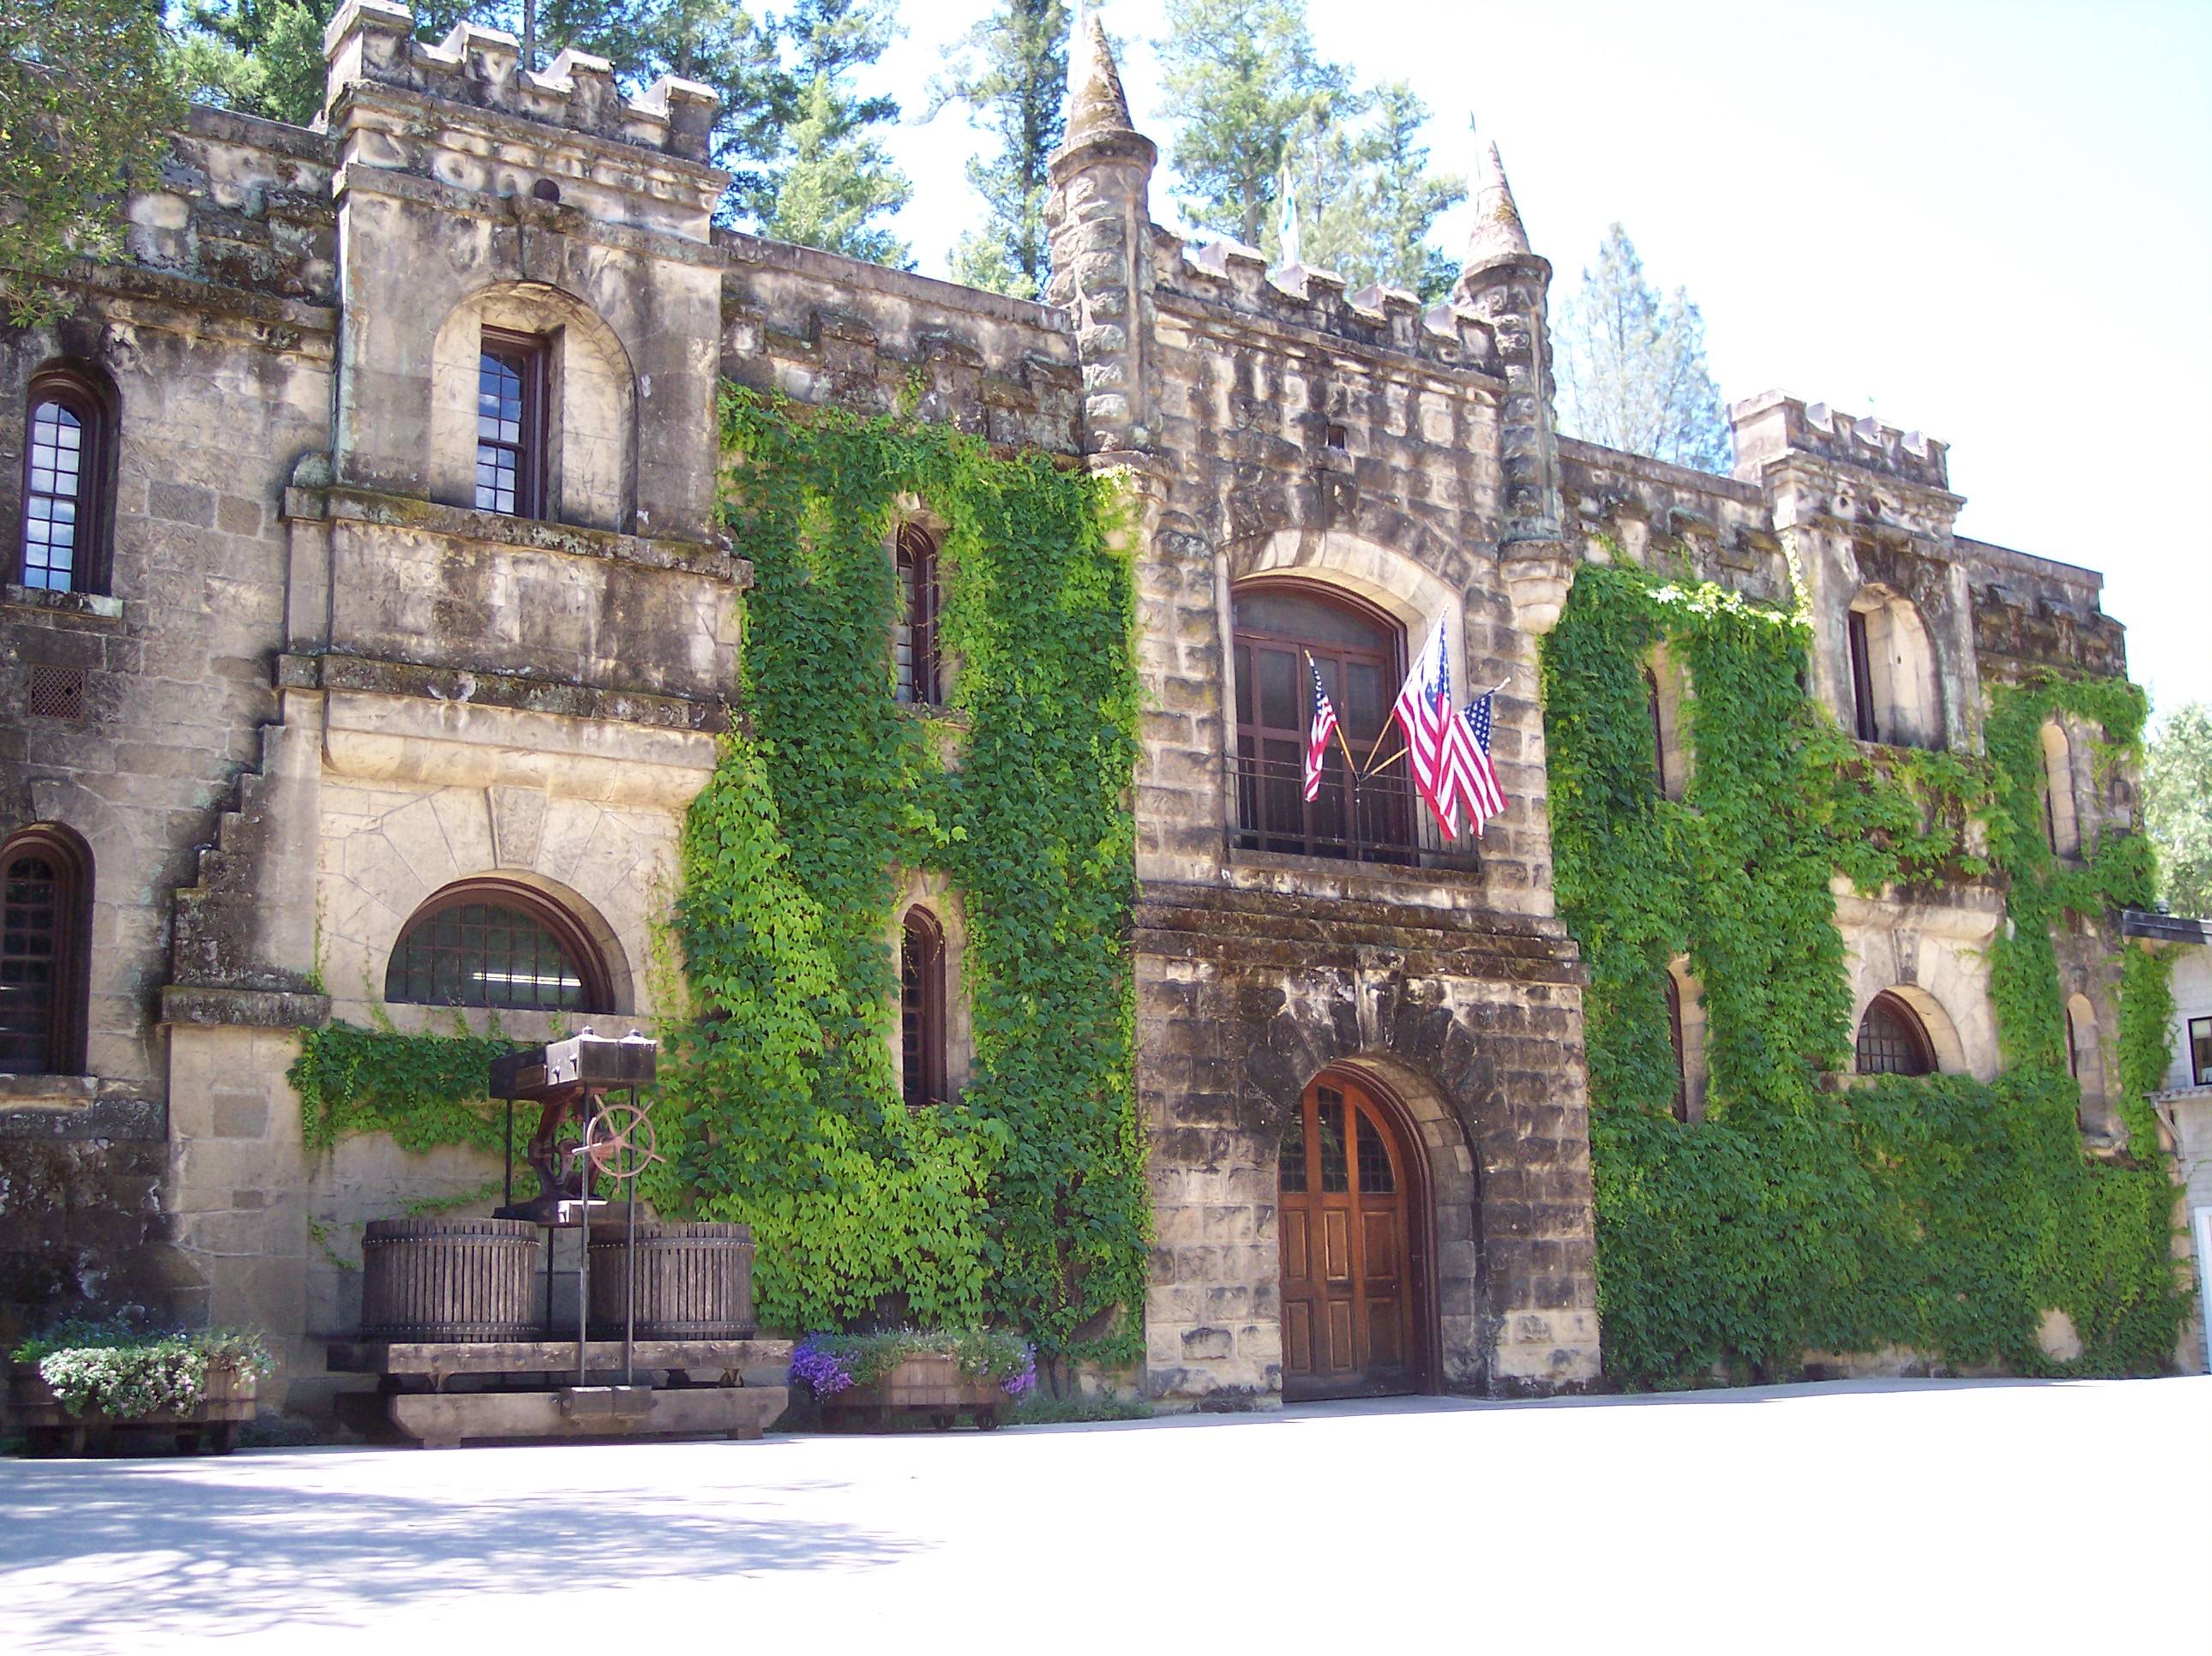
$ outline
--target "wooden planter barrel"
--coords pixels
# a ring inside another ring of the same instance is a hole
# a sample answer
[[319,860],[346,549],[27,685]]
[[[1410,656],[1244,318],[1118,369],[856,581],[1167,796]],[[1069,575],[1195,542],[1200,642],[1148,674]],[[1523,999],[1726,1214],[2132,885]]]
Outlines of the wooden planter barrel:
[[886,1429],[902,1418],[923,1418],[939,1429],[951,1429],[964,1413],[980,1430],[994,1429],[1012,1402],[998,1381],[964,1375],[956,1357],[933,1353],[906,1356],[879,1380],[822,1399],[819,1406],[824,1426],[853,1429]]
[[371,1221],[363,1240],[363,1304],[361,1330],[362,1338],[425,1343],[509,1342],[537,1338],[541,1331],[534,1294],[541,1228],[526,1220],[439,1217]]
[[177,1447],[187,1453],[228,1453],[234,1446],[239,1426],[256,1417],[258,1377],[221,1363],[210,1365],[201,1404],[191,1410],[118,1417],[94,1409],[72,1416],[48,1386],[34,1363],[18,1362],[11,1368],[14,1409],[31,1454],[82,1455],[88,1447],[111,1447],[118,1431],[173,1438]]
[[[635,1333],[640,1340],[713,1340],[748,1338],[755,1332],[751,1277],[755,1246],[748,1226],[729,1222],[640,1222],[637,1227],[635,1269],[637,1292]],[[592,1323],[599,1338],[618,1338],[624,1325],[626,1281],[625,1229],[608,1223],[592,1229],[589,1285]]]

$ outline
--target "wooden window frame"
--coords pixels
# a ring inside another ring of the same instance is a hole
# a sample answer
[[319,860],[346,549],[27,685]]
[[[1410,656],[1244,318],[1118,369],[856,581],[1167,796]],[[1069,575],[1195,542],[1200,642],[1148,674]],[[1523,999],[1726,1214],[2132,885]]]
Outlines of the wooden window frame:
[[2212,1043],[2212,1017],[2193,1017],[2187,1020],[2185,1034],[2188,1047],[2190,1071],[2192,1084],[2196,1086],[2212,1086],[2212,1061],[2200,1063],[2197,1057],[2198,1030],[2202,1028],[2209,1043]]
[[[27,557],[32,510],[35,425],[39,409],[50,403],[66,409],[76,417],[81,433],[76,516],[70,584],[60,591],[102,594],[109,590],[116,422],[111,398],[88,376],[67,367],[41,370],[29,381],[24,406],[19,508],[11,579],[29,587]],[[38,491],[49,498],[60,498],[47,491]]]
[[[1293,733],[1259,722],[1261,699],[1254,667],[1256,648],[1295,646],[1304,655],[1337,664],[1340,693],[1345,665],[1355,658],[1382,669],[1385,685],[1381,751],[1398,746],[1388,734],[1395,725],[1391,705],[1408,669],[1407,630],[1395,615],[1332,583],[1291,575],[1270,575],[1237,581],[1231,592],[1231,656],[1237,695],[1249,684],[1250,721],[1241,716],[1232,693],[1227,710],[1237,777],[1260,761],[1267,742],[1289,742]],[[1424,861],[1420,825],[1425,810],[1413,791],[1409,764],[1402,755],[1367,783],[1378,784],[1384,807],[1373,834],[1359,834],[1356,820],[1340,839],[1322,832],[1320,800],[1304,804],[1297,829],[1268,820],[1265,809],[1247,809],[1265,795],[1255,787],[1252,798],[1241,779],[1229,816],[1232,843],[1242,848],[1367,863],[1419,865]],[[1389,643],[1380,651],[1289,637],[1238,624],[1237,601],[1272,593],[1298,597],[1339,610],[1382,633]],[[1302,687],[1298,705],[1306,711],[1294,740],[1303,754],[1310,711],[1310,694]],[[1363,757],[1373,737],[1346,731],[1341,739]],[[1304,659],[1297,669],[1297,683],[1310,686]],[[1340,693],[1334,697],[1340,719],[1346,715],[1346,698]]]
[[[895,539],[894,564],[898,588],[898,608],[893,643],[895,699],[903,705],[940,706],[944,690],[938,626],[941,606],[941,578],[939,537],[917,523],[901,524]],[[906,662],[898,661],[900,646],[906,650]]]
[[[1890,1074],[1925,1075],[1938,1073],[1939,1066],[1933,1040],[1919,1015],[1902,998],[1887,990],[1875,996],[1863,1010],[1854,1034],[1854,1067],[1856,1073],[1875,1075]],[[1860,1047],[1865,1038],[1867,1024],[1879,1011],[1894,1020],[1904,1031],[1921,1066],[1917,1071],[1868,1070],[1863,1066]]]
[[902,1097],[909,1109],[950,1101],[946,970],[948,946],[943,926],[927,908],[917,904],[907,910],[902,919],[900,966]]
[[483,503],[480,492],[476,497],[477,509],[520,519],[541,519],[546,516],[546,481],[548,454],[546,410],[551,343],[547,337],[486,326],[481,329],[476,394],[480,409],[483,358],[501,361],[517,373],[522,385],[519,441],[513,443],[477,436],[478,462],[487,447],[513,452],[516,458],[515,505],[511,512]]
[[87,1072],[91,916],[94,866],[89,851],[77,836],[64,828],[42,824],[22,830],[0,844],[0,883],[15,859],[27,854],[42,857],[53,866],[59,891],[55,904],[58,913],[53,967],[50,976],[45,1068],[5,1073],[81,1076]]
[[1680,986],[1671,971],[1664,976],[1664,992],[1677,1084],[1670,1111],[1676,1120],[1687,1124],[1691,1119],[1686,1047]]
[[1881,741],[1875,697],[1868,616],[1864,611],[1854,610],[1848,614],[1847,635],[1856,736],[1863,742]]
[[518,910],[549,931],[574,967],[582,988],[580,1004],[574,1008],[518,1007],[489,1009],[505,1012],[550,1012],[558,1009],[569,1016],[605,1015],[615,1011],[611,982],[603,949],[573,913],[539,890],[517,882],[483,877],[463,880],[440,889],[416,909],[397,931],[386,964],[383,994],[387,1004],[487,1010],[470,1004],[412,1000],[394,992],[392,974],[399,969],[409,938],[418,929],[449,909],[471,904],[491,904]]

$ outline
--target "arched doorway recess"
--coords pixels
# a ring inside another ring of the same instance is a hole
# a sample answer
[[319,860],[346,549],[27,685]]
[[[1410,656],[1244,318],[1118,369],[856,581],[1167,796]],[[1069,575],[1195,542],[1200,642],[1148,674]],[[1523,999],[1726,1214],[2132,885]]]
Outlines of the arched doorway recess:
[[1285,1124],[1278,1155],[1278,1210],[1282,1308],[1284,1397],[1288,1401],[1421,1392],[1430,1385],[1435,1290],[1430,1280],[1427,1181],[1418,1137],[1380,1089],[1343,1069],[1330,1067],[1306,1086],[1296,1114]]

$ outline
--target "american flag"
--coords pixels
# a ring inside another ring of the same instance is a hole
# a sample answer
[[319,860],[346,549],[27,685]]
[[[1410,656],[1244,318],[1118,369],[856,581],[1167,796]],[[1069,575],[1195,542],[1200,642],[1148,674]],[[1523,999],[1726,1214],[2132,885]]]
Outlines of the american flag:
[[1466,801],[1473,830],[1480,838],[1485,821],[1502,816],[1506,804],[1490,755],[1493,716],[1493,692],[1486,692],[1462,710],[1462,719],[1455,720],[1447,743],[1447,763],[1461,798]]
[[1396,697],[1394,710],[1406,737],[1407,760],[1419,792],[1431,806],[1448,838],[1456,838],[1458,786],[1446,763],[1446,749],[1454,723],[1448,653],[1443,617],[1415,663]]
[[1313,682],[1314,705],[1304,767],[1304,799],[1310,804],[1317,798],[1322,783],[1322,770],[1329,740],[1338,729],[1336,714],[1316,666],[1309,657],[1309,665]]

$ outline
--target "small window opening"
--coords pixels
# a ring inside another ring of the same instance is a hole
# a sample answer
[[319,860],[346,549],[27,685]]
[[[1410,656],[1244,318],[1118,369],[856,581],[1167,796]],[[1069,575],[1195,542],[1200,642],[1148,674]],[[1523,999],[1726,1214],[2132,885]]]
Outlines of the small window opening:
[[38,828],[17,834],[0,848],[0,1075],[78,1074],[84,1071],[91,886],[89,857],[68,831]]
[[1879,740],[1875,711],[1872,663],[1867,616],[1856,610],[1848,617],[1849,646],[1854,706],[1855,731],[1858,740],[1871,742]]
[[450,888],[434,896],[408,922],[388,963],[384,997],[392,1003],[477,1008],[599,1013],[611,1010],[607,978],[599,949],[572,916],[525,887],[483,881]]
[[1326,447],[1333,451],[1345,452],[1348,446],[1348,436],[1346,427],[1338,423],[1331,422],[1325,425],[1324,442]]
[[939,595],[937,544],[928,531],[910,523],[900,528],[896,549],[899,611],[894,635],[895,695],[900,703],[928,706],[939,702],[942,690],[937,640]]
[[532,193],[534,199],[549,203],[558,203],[562,198],[561,188],[556,182],[550,179],[540,178],[532,184]]
[[52,591],[95,591],[104,589],[103,553],[108,490],[110,429],[106,404],[86,381],[73,373],[57,370],[40,374],[31,382],[25,440],[21,520],[15,578],[25,587]]
[[1929,1075],[1936,1069],[1933,1046],[1918,1016],[1898,997],[1887,992],[1875,997],[1863,1018],[1856,1040],[1856,1068],[1862,1074]]
[[475,503],[478,510],[536,519],[544,515],[545,367],[549,353],[545,339],[485,328],[480,348]]
[[2212,1085],[2212,1017],[2190,1019],[2188,1026],[2191,1083],[2197,1086]]
[[1688,1075],[1680,988],[1671,973],[1665,977],[1664,988],[1676,1083],[1671,1112],[1678,1121],[1687,1123],[1691,1118]]
[[901,1015],[902,1097],[908,1108],[918,1108],[945,1101],[949,1089],[946,1059],[945,948],[943,931],[928,911],[917,907],[908,911],[902,928],[901,955]]

